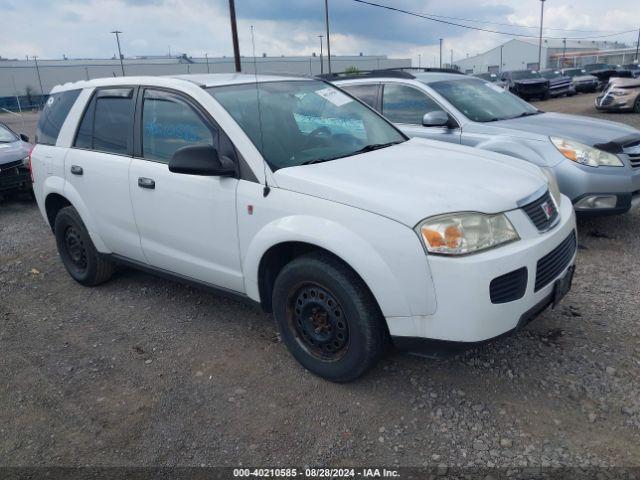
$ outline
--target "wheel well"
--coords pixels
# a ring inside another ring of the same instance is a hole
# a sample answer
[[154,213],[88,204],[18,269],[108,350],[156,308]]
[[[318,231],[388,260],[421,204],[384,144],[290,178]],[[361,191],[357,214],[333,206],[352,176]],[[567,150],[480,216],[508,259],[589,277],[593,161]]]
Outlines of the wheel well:
[[[333,253],[321,247],[311,244],[303,242],[285,242],[273,246],[265,252],[260,262],[258,273],[258,282],[261,305],[264,311],[270,313],[272,310],[272,294],[275,280],[284,266],[296,258],[311,252],[323,252],[333,257],[353,270],[351,266],[341,258]],[[353,271],[366,283],[358,273]]]
[[52,230],[54,229],[56,216],[61,209],[72,205],[66,198],[61,195],[54,193],[47,195],[45,202],[45,209],[47,216],[48,221]]

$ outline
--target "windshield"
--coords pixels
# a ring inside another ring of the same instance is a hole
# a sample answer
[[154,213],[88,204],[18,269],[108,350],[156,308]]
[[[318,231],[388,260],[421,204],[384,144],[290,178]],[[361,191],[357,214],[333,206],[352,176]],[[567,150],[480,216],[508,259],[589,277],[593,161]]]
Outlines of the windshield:
[[536,71],[528,71],[524,70],[526,71],[513,71],[512,74],[512,78],[515,79],[522,79],[537,78],[541,78],[541,75]]
[[[311,80],[307,81],[277,81],[208,88],[209,92],[229,113],[253,142],[273,171],[282,168],[337,159],[405,141],[405,137],[378,114],[338,89],[323,82]],[[258,111],[258,92],[260,102]]]
[[570,77],[585,75],[587,74],[586,70],[582,69],[571,69],[567,70],[564,70],[564,74]]
[[8,129],[4,126],[5,125],[0,124],[0,143],[8,143],[17,141],[17,137]]
[[443,81],[431,83],[428,85],[441,95],[466,116],[471,120],[479,122],[486,122],[531,115],[538,113],[537,109],[499,86],[478,80],[470,79],[462,79],[453,81]]
[[563,75],[558,71],[543,71],[545,72],[541,72],[541,74],[544,78],[551,79],[560,77]]

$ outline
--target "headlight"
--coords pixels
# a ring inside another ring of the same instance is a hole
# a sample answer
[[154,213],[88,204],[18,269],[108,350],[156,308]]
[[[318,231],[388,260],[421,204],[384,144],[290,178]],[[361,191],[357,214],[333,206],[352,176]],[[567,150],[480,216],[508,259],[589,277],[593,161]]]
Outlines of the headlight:
[[460,255],[478,252],[510,242],[519,240],[519,236],[512,225],[504,214],[489,215],[480,213],[459,213],[433,217],[422,222],[415,228],[422,239],[428,252],[436,254],[451,255]]
[[610,153],[600,150],[594,148],[576,141],[555,137],[550,137],[551,141],[558,150],[568,159],[581,164],[594,167],[603,166],[623,167],[623,163],[618,157]]
[[561,193],[558,185],[557,180],[555,175],[551,169],[545,167],[541,167],[542,171],[547,178],[550,192],[552,197],[558,207],[560,205],[561,197]]
[[612,89],[607,92],[607,93],[612,95],[615,96],[624,96],[630,94],[630,92],[626,90],[620,89]]
[[25,167],[29,167],[30,160],[30,156],[27,156],[22,159],[22,162]]

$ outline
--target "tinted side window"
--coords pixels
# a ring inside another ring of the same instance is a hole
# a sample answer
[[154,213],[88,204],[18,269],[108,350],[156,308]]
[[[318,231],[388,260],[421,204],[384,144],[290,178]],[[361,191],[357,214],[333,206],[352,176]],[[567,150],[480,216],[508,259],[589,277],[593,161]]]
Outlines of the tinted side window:
[[379,88],[379,85],[366,85],[356,84],[358,85],[339,86],[343,89],[352,95],[373,108],[377,110],[377,100]]
[[439,105],[430,98],[424,93],[412,87],[396,84],[385,84],[383,98],[383,113],[391,122],[410,124],[422,124],[422,119],[425,114],[434,111],[442,110]]
[[144,158],[168,163],[175,151],[187,145],[208,144],[218,148],[218,131],[208,123],[198,111],[178,95],[162,91],[146,90],[144,95],[142,113],[142,153]]
[[49,97],[41,114],[38,122],[35,139],[36,143],[47,145],[55,145],[61,128],[71,108],[78,97],[81,90],[70,90],[63,92],[54,94]]
[[132,88],[99,89],[94,95],[84,114],[79,127],[74,146],[104,152],[125,155],[132,155],[132,137],[133,109],[134,105]]

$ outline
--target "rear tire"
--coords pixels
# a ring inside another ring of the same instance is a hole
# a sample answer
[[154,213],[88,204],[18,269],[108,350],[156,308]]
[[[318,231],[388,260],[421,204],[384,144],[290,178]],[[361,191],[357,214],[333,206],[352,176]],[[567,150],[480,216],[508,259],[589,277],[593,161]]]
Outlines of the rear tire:
[[636,99],[635,103],[634,104],[634,109],[633,109],[635,113],[640,113],[640,94]]
[[272,296],[274,316],[283,341],[297,361],[314,374],[334,382],[347,382],[358,378],[378,362],[384,352],[388,337],[385,321],[374,298],[360,277],[344,263],[327,253],[315,252],[296,258],[285,266],[276,279]]
[[62,209],[57,214],[54,225],[55,237],[59,254],[66,269],[74,280],[85,286],[94,286],[106,281],[112,276],[114,269],[114,263],[106,257],[97,251],[80,216],[74,207],[70,206]]

